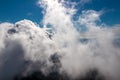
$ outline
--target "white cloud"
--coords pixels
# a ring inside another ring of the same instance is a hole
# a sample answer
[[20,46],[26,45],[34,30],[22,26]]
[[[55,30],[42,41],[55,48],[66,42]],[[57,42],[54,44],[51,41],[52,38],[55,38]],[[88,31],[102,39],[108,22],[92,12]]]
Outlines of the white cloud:
[[93,0],[80,0],[80,3],[83,4],[87,3]]
[[[92,10],[87,10],[82,12],[82,16],[81,14],[78,21],[80,25],[83,25],[89,30],[85,33],[81,33],[81,34],[75,30],[75,26],[73,24],[72,19],[72,15],[70,14],[66,14],[67,8],[62,5],[62,4],[57,2],[57,1],[52,4],[46,1],[45,5],[48,6],[45,8],[46,12],[43,21],[46,25],[47,23],[51,24],[56,31],[56,32],[53,38],[60,50],[62,54],[62,55],[66,55],[61,59],[62,66],[65,71],[70,75],[73,77],[78,76],[83,73],[84,73],[85,70],[89,68],[93,68],[95,67],[99,69],[107,78],[107,76],[111,76],[110,78],[113,80],[118,79],[119,77],[119,73],[115,73],[119,66],[119,63],[116,62],[119,62],[116,55],[120,55],[119,52],[119,48],[115,48],[114,44],[113,43],[115,38],[116,32],[114,32],[114,30],[110,28],[110,29],[103,28],[102,25],[97,25],[97,21],[100,21],[100,15],[103,13]],[[90,39],[86,45],[85,45],[78,41],[81,37],[82,35],[84,39],[85,38],[87,37],[90,38]],[[88,2],[90,1],[86,1],[84,2]],[[119,29],[118,27],[117,29]],[[78,36],[80,35],[80,37]],[[105,67],[106,65],[106,69]]]
[[[25,70],[28,64],[24,64],[28,61],[29,62],[35,63],[33,62],[38,62],[40,61],[41,63],[48,60],[48,58],[54,51],[51,45],[51,49],[50,46],[52,42],[53,45],[53,41],[51,41],[45,31],[41,29],[36,25],[32,22],[28,20],[23,20],[14,24],[8,23],[4,23],[0,24],[0,35],[1,33],[0,40],[0,60],[1,58],[0,63],[0,79],[5,79],[3,80],[9,79],[9,80],[14,76],[18,74],[24,70]],[[29,65],[28,67],[30,67]],[[47,66],[47,63],[46,64]]]
[[80,0],[80,7],[82,7],[86,4],[92,2],[92,0]]
[[[40,28],[39,25],[38,25],[31,21],[27,20],[22,20],[14,24],[10,23],[1,23],[0,26],[0,79],[9,80],[13,78],[16,74],[22,73],[22,75],[26,75],[33,71],[37,70],[42,71],[46,76],[51,70],[51,66],[54,66],[54,64],[50,59],[51,56],[56,53],[60,56],[61,56],[60,60],[61,66],[58,72],[62,73],[65,72],[70,78],[75,79],[79,77],[79,76],[83,76],[89,69],[97,69],[106,79],[107,80],[119,80],[120,78],[120,65],[119,61],[120,57],[120,51],[119,38],[120,30],[119,25],[112,28],[105,28],[101,25],[97,25],[96,21],[100,21],[100,17],[101,13],[93,10],[90,10],[82,11],[82,13],[79,17],[78,21],[74,22],[72,18],[75,13],[75,9],[73,8],[69,8],[69,9],[62,4],[62,1],[61,3],[56,0],[40,0],[39,4],[41,4],[45,11],[43,20],[43,24],[46,28]],[[82,33],[77,31],[74,25],[77,23],[78,23],[80,24],[79,28],[83,25],[88,29],[86,32]],[[49,34],[49,30],[52,30],[54,35]],[[87,42],[85,43],[81,42],[81,40],[87,40]],[[51,29],[47,29],[48,25],[51,25]]]

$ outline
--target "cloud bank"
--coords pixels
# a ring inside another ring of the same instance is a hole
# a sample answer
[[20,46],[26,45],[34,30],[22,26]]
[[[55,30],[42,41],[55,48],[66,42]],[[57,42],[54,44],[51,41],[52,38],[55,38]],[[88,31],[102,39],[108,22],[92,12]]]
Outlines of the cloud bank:
[[[49,79],[45,78],[45,80],[50,79],[55,80],[59,78],[55,78],[55,74],[59,74],[60,79],[65,80],[84,80],[119,80],[120,78],[120,62],[119,64],[120,58],[120,29],[119,25],[115,25],[114,27],[109,28],[102,24],[97,25],[100,20],[101,12],[99,12],[92,10],[88,10],[82,11],[82,14],[80,14],[78,20],[74,21],[73,18],[74,14],[76,14],[76,9],[73,7],[67,7],[69,6],[67,5],[72,3],[64,4],[67,2],[63,0],[41,0],[37,3],[44,9],[44,16],[42,22],[44,27],[40,29],[40,26],[33,22],[29,20],[22,20],[14,24],[10,23],[1,23],[0,26],[0,80],[22,80],[21,76],[24,77],[31,75],[33,72],[38,71],[45,77],[49,76],[54,76],[54,79],[49,77]],[[95,76],[92,79],[91,76]],[[40,78],[35,80],[37,80],[42,79],[39,77]],[[50,73],[56,73],[54,74],[50,75],[52,74]],[[71,5],[74,6],[74,4]]]

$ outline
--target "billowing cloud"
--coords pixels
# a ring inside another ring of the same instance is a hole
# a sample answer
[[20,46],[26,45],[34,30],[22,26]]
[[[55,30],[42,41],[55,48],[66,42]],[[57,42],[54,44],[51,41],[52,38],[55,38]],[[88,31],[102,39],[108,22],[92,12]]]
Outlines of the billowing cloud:
[[[93,10],[90,10],[82,11],[82,15],[81,13],[77,21],[73,21],[73,17],[76,12],[77,11],[73,8],[69,8],[65,6],[64,1],[64,0],[60,1],[54,0],[41,0],[38,2],[43,8],[45,13],[42,21],[44,27],[40,29],[40,26],[33,22],[28,20],[22,20],[14,24],[10,23],[1,23],[0,26],[0,80],[21,80],[25,78],[27,80],[31,79],[30,75],[34,76],[35,77],[39,76],[40,77],[36,80],[43,79],[44,77],[45,80],[49,79],[54,80],[62,79],[63,80],[76,80],[80,79],[89,80],[119,80],[120,78],[120,62],[119,64],[120,58],[120,29],[119,25],[115,25],[114,27],[109,28],[102,24],[97,24],[100,20],[101,13]],[[77,30],[76,27],[80,29],[80,31]],[[83,27],[87,29],[85,31]],[[35,74],[36,70],[38,73]]]
[[[25,67],[29,65],[29,63],[39,62],[41,63],[48,62],[44,64],[46,65],[50,63],[47,61],[49,56],[55,52],[51,50],[53,50],[52,47],[54,48],[55,47],[50,44],[53,44],[53,40],[52,42],[46,32],[42,29],[41,29],[36,25],[32,22],[28,20],[23,20],[14,24],[8,23],[4,23],[0,24],[0,31],[1,29],[0,36],[1,34],[0,41],[1,45],[0,46],[0,53],[1,57],[0,64],[1,62],[0,71],[0,79],[3,80],[7,80],[16,75],[21,73],[24,69],[25,73],[26,68],[29,70],[30,66],[28,67]],[[40,64],[39,67],[41,66]],[[35,69],[37,69],[36,67]]]

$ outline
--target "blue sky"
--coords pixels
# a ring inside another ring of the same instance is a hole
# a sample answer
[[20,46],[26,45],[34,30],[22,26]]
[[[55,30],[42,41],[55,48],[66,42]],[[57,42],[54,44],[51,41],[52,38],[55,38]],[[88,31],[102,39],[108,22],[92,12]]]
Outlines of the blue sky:
[[0,15],[0,21],[3,22],[7,21],[10,22],[14,22],[24,19],[29,19],[33,21],[38,23],[38,21],[39,23],[42,16],[41,10],[37,5],[37,0],[0,0],[0,12],[1,10]]
[[[13,23],[20,20],[24,19],[28,19],[38,23],[40,23],[40,20],[41,22],[43,16],[42,14],[42,10],[41,8],[37,6],[37,0],[0,0],[0,22],[13,22]],[[79,9],[78,13],[79,13],[83,10],[92,9],[98,11],[102,10],[106,12],[101,16],[101,21],[107,24],[108,25],[120,24],[120,4],[119,6],[120,0],[91,0],[90,2],[85,4],[84,6],[80,7],[80,4],[78,4],[77,8]],[[78,2],[81,0],[71,0],[74,1]]]

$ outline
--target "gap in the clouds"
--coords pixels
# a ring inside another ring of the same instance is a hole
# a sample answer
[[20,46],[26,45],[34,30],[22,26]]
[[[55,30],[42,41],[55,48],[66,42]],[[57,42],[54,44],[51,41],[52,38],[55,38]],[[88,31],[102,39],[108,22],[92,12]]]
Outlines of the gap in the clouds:
[[92,10],[99,11],[103,10],[103,14],[101,16],[101,22],[102,22],[110,26],[113,26],[115,24],[120,24],[120,19],[119,21],[120,17],[119,15],[120,13],[120,7],[119,9],[120,6],[119,5],[120,1],[118,0],[113,1],[111,0],[101,0],[103,1],[99,0],[91,0],[87,3],[83,5],[80,4],[80,0],[72,0],[70,1],[75,2],[78,4],[74,7],[78,10],[77,11],[76,13],[78,13],[73,16],[75,16],[74,19],[75,19],[79,18],[76,16],[79,16],[83,10]]
[[42,8],[38,7],[37,2],[39,0],[11,0],[13,1],[9,0],[0,0],[0,12],[1,10],[0,17],[0,21],[3,22],[10,22],[14,23],[21,20],[26,19],[32,20],[34,22],[40,23],[43,17]]
[[85,5],[83,9],[89,9],[87,10],[92,9],[97,11],[104,10],[104,12],[102,16],[101,17],[102,22],[103,22],[108,25],[111,26],[113,26],[115,24],[119,24],[120,22],[119,18],[120,19],[119,13],[120,15],[120,7],[119,9],[120,6],[119,5],[120,1],[118,0],[101,0],[103,1],[99,0],[92,0],[91,3]]

